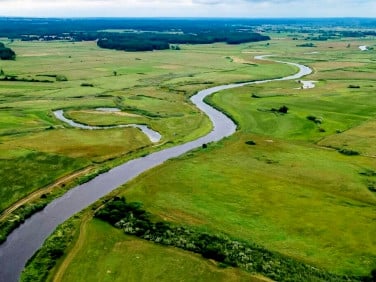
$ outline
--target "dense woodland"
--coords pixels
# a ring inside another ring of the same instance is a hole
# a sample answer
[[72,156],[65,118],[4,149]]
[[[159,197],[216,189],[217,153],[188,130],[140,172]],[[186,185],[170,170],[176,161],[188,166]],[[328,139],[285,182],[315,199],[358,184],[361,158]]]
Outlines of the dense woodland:
[[269,40],[270,38],[261,34],[252,32],[238,32],[234,31],[226,32],[222,32],[218,30],[213,31],[201,32],[197,34],[173,33],[155,33],[151,32],[137,33],[118,33],[106,34],[106,38],[99,39],[97,43],[99,47],[119,50],[132,51],[145,51],[169,49],[171,44],[208,44],[218,42],[225,42],[229,44],[238,44],[242,43]]
[[[127,51],[144,51],[168,49],[173,45],[174,49],[180,44],[208,44],[218,42],[225,42],[229,44],[236,44],[268,40],[269,36],[261,35],[265,31],[272,31],[278,26],[279,31],[283,29],[307,34],[305,40],[316,40],[320,41],[344,37],[357,37],[376,36],[375,32],[368,29],[376,27],[376,19],[308,19],[304,20],[286,19],[171,19],[162,18],[142,19],[129,18],[55,19],[0,18],[0,37],[6,37],[12,39],[20,39],[25,41],[38,40],[48,41],[55,40],[86,41],[97,40],[99,47]],[[333,29],[333,26],[338,27],[357,26],[358,30]]]
[[97,40],[99,47],[119,50],[134,51],[145,51],[167,49],[173,44],[176,51],[176,44],[208,44],[218,42],[224,42],[231,44],[269,40],[269,37],[254,31],[256,22],[250,21],[231,19],[224,20],[216,19],[202,19],[198,20],[184,19],[30,19],[8,18],[0,18],[0,36],[12,39],[20,39],[24,41],[41,40],[45,41],[56,40],[87,41]]

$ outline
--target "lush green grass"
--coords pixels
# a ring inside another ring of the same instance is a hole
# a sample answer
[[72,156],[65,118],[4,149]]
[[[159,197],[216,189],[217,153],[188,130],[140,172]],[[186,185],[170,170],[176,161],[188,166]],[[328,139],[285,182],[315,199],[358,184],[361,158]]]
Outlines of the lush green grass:
[[[229,268],[221,269],[213,262],[205,260],[199,256],[170,247],[166,247],[147,242],[130,236],[125,236],[123,232],[112,227],[108,224],[97,220],[92,220],[87,225],[87,235],[84,239],[84,245],[72,261],[68,269],[61,278],[64,281],[261,281],[251,275],[236,269]],[[99,252],[96,250],[106,250],[106,252]]]
[[335,148],[350,148],[353,150],[371,157],[376,157],[376,147],[370,144],[376,144],[376,137],[375,133],[376,129],[376,121],[372,120],[364,123],[356,127],[350,129],[342,133],[335,135],[329,136],[319,142],[320,145],[327,146]]
[[[249,239],[269,248],[336,272],[362,274],[368,273],[374,265],[376,255],[373,218],[375,213],[375,197],[367,188],[359,172],[361,167],[374,168],[373,160],[359,157],[359,162],[348,162],[348,157],[325,150],[277,141],[269,143],[266,138],[250,135],[238,134],[218,146],[210,145],[212,149],[195,153],[179,160],[169,162],[125,186],[124,194],[131,200],[142,201],[147,209],[167,219],[188,224],[198,225],[211,230],[220,231],[245,240]],[[244,143],[249,140],[254,140],[257,145],[252,147]]]
[[[364,171],[376,171],[375,159],[364,156],[349,157],[316,145],[322,138],[329,138],[329,145],[338,140],[344,144],[341,132],[357,126],[375,118],[374,80],[369,80],[369,66],[357,63],[359,67],[365,66],[363,79],[349,80],[355,72],[346,69],[347,75],[343,76],[342,68],[346,68],[357,59],[362,63],[371,61],[372,53],[365,54],[355,49],[347,50],[343,43],[327,42],[319,45],[320,57],[326,64],[316,65],[314,74],[307,79],[320,79],[315,89],[301,90],[297,82],[277,82],[229,90],[214,95],[210,100],[235,118],[240,127],[240,132],[219,145],[209,145],[209,149],[196,151],[153,170],[124,187],[121,193],[129,199],[144,202],[146,208],[161,217],[178,222],[197,225],[209,230],[226,232],[232,236],[252,240],[268,248],[341,274],[367,274],[375,267],[376,251],[374,220],[376,196],[369,188],[375,181],[364,176]],[[347,142],[345,147],[369,154],[374,148],[369,127],[359,128],[363,134],[356,134],[356,142]],[[304,55],[292,48],[285,52],[289,57],[282,60],[304,61]],[[290,109],[286,115],[270,112],[271,108],[278,108],[284,104]],[[321,124],[316,124],[307,118],[310,114],[322,120]],[[281,58],[285,47],[291,43],[281,42]],[[361,85],[359,89],[348,89],[349,84]],[[248,140],[255,140],[256,146],[245,145]],[[308,55],[314,63],[314,55]]]
[[[45,153],[35,153],[31,152],[20,157],[9,159],[0,159],[0,172],[2,184],[0,191],[0,197],[3,201],[0,201],[0,211],[4,210],[8,206],[25,195],[30,193],[36,189],[45,186],[50,183],[55,179],[59,178],[70,172],[72,172],[88,164],[85,160],[69,158],[64,156]],[[34,170],[36,169],[40,172],[40,176],[36,178],[33,176],[35,175]],[[33,165],[37,164],[37,168]]]
[[[261,63],[258,67],[251,68],[241,63],[231,62],[225,58],[229,55],[240,56],[244,46],[231,46],[223,44],[192,46],[186,46],[180,51],[165,51],[130,53],[99,49],[94,42],[29,42],[13,41],[12,46],[17,54],[17,61],[1,61],[0,67],[8,75],[16,75],[20,78],[31,79],[49,79],[54,83],[26,82],[0,82],[0,99],[1,103],[0,122],[0,158],[7,175],[1,173],[0,180],[4,191],[0,196],[4,208],[43,185],[53,182],[57,177],[72,172],[72,166],[61,165],[57,173],[50,174],[48,169],[32,158],[25,157],[31,150],[36,155],[50,154],[57,155],[61,158],[71,158],[76,170],[94,162],[100,162],[126,156],[128,160],[131,154],[144,148],[148,151],[159,150],[139,130],[128,128],[92,132],[70,128],[55,118],[51,111],[58,109],[65,109],[68,116],[87,124],[112,124],[137,123],[146,124],[162,134],[161,147],[174,143],[181,143],[200,137],[211,130],[210,120],[189,102],[188,97],[200,89],[226,81],[231,82],[248,79],[271,77],[281,73],[286,74],[292,72],[292,67],[282,66],[275,69],[268,64]],[[117,107],[135,116],[118,115],[88,112],[97,107]],[[22,170],[14,170],[12,165],[21,157],[23,161]],[[10,179],[33,179],[31,186]],[[66,76],[69,81],[55,81],[54,75]],[[90,83],[94,87],[82,87],[81,83]],[[6,200],[1,195],[12,193]]]
[[[316,88],[307,90],[299,89],[299,84],[293,80],[288,82],[276,82],[245,87],[228,91],[213,96],[209,100],[221,106],[233,116],[240,124],[242,132],[250,132],[290,140],[316,141],[326,136],[341,132],[358,125],[376,116],[376,100],[373,87],[362,85],[370,85],[373,81],[363,81],[360,89],[349,89],[348,85],[352,82],[344,81],[320,81],[316,84]],[[288,107],[288,114],[284,115],[272,112],[272,107],[277,109],[284,105]],[[307,119],[308,115],[316,117],[322,121],[318,124]]]
[[[261,43],[231,47],[219,44],[212,46],[186,46],[182,52],[177,52],[173,62],[160,64],[158,70],[164,72],[154,76],[155,68],[147,68],[145,60],[157,60],[152,53],[148,53],[135,63],[141,65],[119,70],[122,75],[132,76],[141,71],[146,73],[138,82],[145,88],[155,84],[164,85],[160,89],[189,96],[197,90],[216,84],[237,80],[284,76],[292,68],[268,62],[259,62],[251,59],[254,55],[262,53],[276,53],[281,60],[305,63],[313,67],[315,72],[306,79],[318,81],[316,88],[307,90],[296,89],[301,85],[296,82],[276,82],[225,91],[212,97],[211,102],[228,112],[238,122],[240,130],[233,136],[217,144],[209,144],[208,149],[199,149],[180,158],[172,160],[146,173],[119,189],[117,193],[125,196],[130,201],[142,201],[146,209],[160,218],[186,225],[194,225],[198,228],[211,233],[224,232],[235,238],[252,241],[272,250],[340,274],[368,275],[376,266],[375,212],[376,196],[370,187],[374,181],[375,159],[368,156],[374,145],[369,131],[376,116],[374,92],[373,52],[360,52],[356,45],[364,45],[370,42],[354,42],[350,40],[318,42],[316,48],[295,48],[304,41],[286,39],[275,39],[267,46]],[[95,254],[96,258],[128,256],[122,263],[134,262],[127,252],[129,247],[106,249],[96,241],[84,246],[75,264],[70,264],[66,272],[78,276],[79,272],[90,273],[95,272],[85,259],[83,254]],[[157,108],[147,108],[150,97],[139,96],[134,100],[130,99],[133,107],[155,113]],[[322,145],[335,147],[338,141],[342,146],[361,152],[360,156],[346,156]],[[114,76],[105,81],[98,78],[94,81],[101,87],[119,87]],[[277,109],[283,105],[289,106],[288,113],[284,115],[271,112],[272,107]],[[97,229],[95,235],[110,241],[109,231]],[[78,113],[70,112],[79,120],[88,121],[89,117],[82,111]],[[356,142],[344,141],[345,134],[350,133],[356,134]],[[129,98],[127,94],[114,105],[125,106]],[[321,120],[321,125],[310,120],[307,116],[313,116]],[[160,267],[161,263],[155,260],[149,267]],[[349,84],[361,86],[356,89],[347,88]],[[119,122],[117,117],[112,117],[108,122]],[[170,52],[160,52],[162,57],[169,56]],[[155,91],[152,96],[158,98],[161,92]],[[257,145],[250,146],[245,143],[251,140]],[[114,259],[109,259],[113,266],[118,263]],[[161,102],[152,100],[153,107]],[[158,249],[156,256],[166,250]],[[132,78],[126,82],[130,88]],[[138,54],[130,54],[126,56],[142,56]],[[170,115],[173,111],[160,113]],[[346,48],[350,41],[351,48]]]

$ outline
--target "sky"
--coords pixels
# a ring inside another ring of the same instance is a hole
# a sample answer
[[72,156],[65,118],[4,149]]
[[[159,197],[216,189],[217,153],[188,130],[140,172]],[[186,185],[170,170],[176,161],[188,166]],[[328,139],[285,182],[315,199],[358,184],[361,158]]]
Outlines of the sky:
[[376,0],[175,0],[171,1],[167,0],[67,0],[0,0],[0,16],[45,17],[213,17],[252,18],[309,17],[376,17]]

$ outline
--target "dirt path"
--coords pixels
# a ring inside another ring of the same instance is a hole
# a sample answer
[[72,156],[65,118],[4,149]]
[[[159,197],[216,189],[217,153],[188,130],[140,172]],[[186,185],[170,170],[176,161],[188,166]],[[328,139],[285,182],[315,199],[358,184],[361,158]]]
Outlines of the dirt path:
[[75,243],[71,250],[63,260],[63,261],[58,268],[53,278],[53,282],[61,282],[63,281],[63,277],[68,267],[77,254],[81,249],[82,248],[85,241],[86,235],[86,226],[87,222],[91,219],[93,215],[91,212],[87,212],[82,219],[80,226],[79,233]]
[[23,198],[9,207],[5,210],[3,212],[0,216],[0,221],[3,220],[9,215],[17,209],[23,205],[28,203],[38,198],[39,198],[44,194],[51,192],[52,190],[58,186],[68,182],[76,178],[89,172],[93,167],[89,167],[66,176],[59,179],[54,183],[48,186],[35,191],[24,198]]

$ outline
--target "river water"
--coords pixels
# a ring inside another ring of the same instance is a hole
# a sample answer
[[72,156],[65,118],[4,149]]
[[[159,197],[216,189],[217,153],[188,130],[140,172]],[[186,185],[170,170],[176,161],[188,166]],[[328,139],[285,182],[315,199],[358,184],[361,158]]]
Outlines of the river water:
[[[299,71],[295,74],[282,78],[250,82],[246,83],[223,85],[203,90],[192,96],[191,101],[201,110],[207,114],[213,125],[213,130],[205,136],[190,142],[150,154],[150,155],[129,161],[98,176],[86,183],[73,188],[61,197],[53,201],[42,211],[35,214],[28,219],[8,236],[7,241],[0,245],[0,282],[13,282],[17,281],[28,259],[38,250],[45,240],[53,231],[60,224],[76,213],[80,211],[123,184],[144,172],[156,166],[161,164],[167,160],[181,155],[206,143],[218,141],[233,134],[236,130],[236,126],[232,120],[222,113],[202,101],[205,97],[219,91],[227,89],[239,87],[252,84],[257,84],[275,81],[297,79],[309,74],[313,71],[309,68],[299,64],[277,61],[277,62],[289,64],[298,67]],[[267,56],[259,56],[255,59],[265,60]]]
[[[149,139],[151,142],[156,143],[160,141],[162,136],[157,132],[151,129],[145,125],[135,124],[113,125],[115,126],[91,126],[83,124],[78,123],[64,116],[64,111],[62,110],[57,110],[53,112],[56,118],[74,127],[87,130],[101,130],[119,128],[124,128],[131,127],[140,129]],[[113,109],[110,108],[97,108],[102,110],[99,111],[105,111],[102,109],[106,109],[106,111],[110,112],[108,109],[111,109],[111,111],[112,112],[115,112],[115,108]]]

